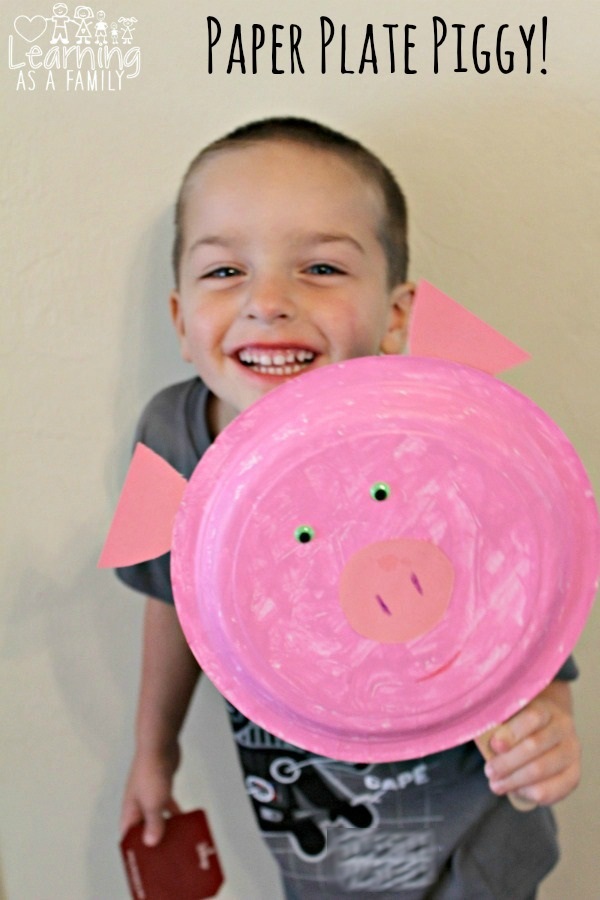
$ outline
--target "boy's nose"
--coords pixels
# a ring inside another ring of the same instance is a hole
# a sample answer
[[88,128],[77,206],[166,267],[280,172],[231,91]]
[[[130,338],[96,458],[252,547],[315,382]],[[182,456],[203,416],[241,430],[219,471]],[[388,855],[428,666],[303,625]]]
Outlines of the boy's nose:
[[280,318],[288,319],[293,317],[295,313],[295,305],[291,294],[289,285],[285,279],[273,277],[257,278],[257,279],[250,283],[243,312],[246,317],[268,322],[274,321]]

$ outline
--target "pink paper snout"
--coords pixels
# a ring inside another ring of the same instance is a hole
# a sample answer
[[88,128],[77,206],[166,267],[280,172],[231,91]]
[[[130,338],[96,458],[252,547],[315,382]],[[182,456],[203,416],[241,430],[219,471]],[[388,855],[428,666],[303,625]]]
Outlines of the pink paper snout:
[[442,550],[430,541],[401,538],[372,543],[361,548],[350,557],[342,572],[339,586],[341,606],[352,628],[362,636],[384,643],[407,642],[428,632],[443,618],[451,598],[454,581],[454,567]]

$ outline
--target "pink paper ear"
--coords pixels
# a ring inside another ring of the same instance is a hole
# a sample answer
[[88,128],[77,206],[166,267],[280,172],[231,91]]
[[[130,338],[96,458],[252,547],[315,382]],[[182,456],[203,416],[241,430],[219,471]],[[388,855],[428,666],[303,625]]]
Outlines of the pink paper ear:
[[170,550],[174,519],[187,485],[187,481],[161,457],[139,442],[135,449],[109,532],[98,563],[99,568],[127,566],[158,557]]
[[409,343],[411,355],[439,358],[461,363],[494,375],[528,360],[531,356],[497,331],[426,281],[421,281],[417,287],[411,320]]

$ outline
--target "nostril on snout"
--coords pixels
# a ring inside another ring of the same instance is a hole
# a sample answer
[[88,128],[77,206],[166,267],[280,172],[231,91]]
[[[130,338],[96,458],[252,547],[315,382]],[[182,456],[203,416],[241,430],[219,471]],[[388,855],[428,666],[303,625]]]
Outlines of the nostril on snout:
[[387,554],[377,558],[377,562],[380,568],[384,571],[388,572],[392,570],[398,566],[399,560],[397,556],[393,554]]

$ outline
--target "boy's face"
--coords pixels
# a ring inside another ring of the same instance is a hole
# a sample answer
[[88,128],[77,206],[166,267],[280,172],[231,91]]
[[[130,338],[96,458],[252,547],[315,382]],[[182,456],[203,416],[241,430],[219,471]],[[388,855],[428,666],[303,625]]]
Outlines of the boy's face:
[[179,272],[179,289],[171,295],[171,307],[183,357],[192,364],[217,399],[217,422],[221,425],[277,385],[304,371],[350,358],[403,350],[412,292],[411,285],[388,287],[386,257],[377,235],[384,211],[377,189],[339,155],[286,141],[272,141],[219,153],[203,162],[189,184],[183,224],[184,239]]

